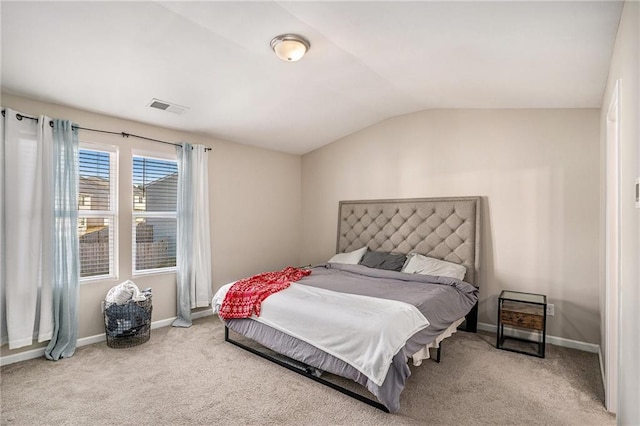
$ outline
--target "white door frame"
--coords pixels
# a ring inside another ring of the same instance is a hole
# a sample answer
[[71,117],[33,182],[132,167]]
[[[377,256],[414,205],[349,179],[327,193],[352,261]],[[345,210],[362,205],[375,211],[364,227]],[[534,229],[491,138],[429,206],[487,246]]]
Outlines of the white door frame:
[[619,153],[620,149],[619,124],[620,119],[619,100],[620,80],[616,80],[606,117],[605,180],[605,298],[605,403],[607,411],[617,413],[617,394],[619,345],[618,341],[619,325],[619,293],[620,259],[620,162]]

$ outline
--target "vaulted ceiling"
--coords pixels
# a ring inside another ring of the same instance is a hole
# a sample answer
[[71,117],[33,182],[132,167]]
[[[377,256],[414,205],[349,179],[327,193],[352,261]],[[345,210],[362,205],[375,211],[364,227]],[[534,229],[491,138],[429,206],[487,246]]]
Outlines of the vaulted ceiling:
[[[399,1],[303,2],[260,1],[256,2],[1,2],[2,91],[18,95],[156,125],[210,135],[214,137],[301,155],[363,128],[393,116],[435,108],[600,108],[622,5],[618,1],[404,2]],[[310,40],[311,48],[301,61],[289,64],[276,58],[268,44],[275,35],[294,32]],[[180,115],[147,107],[152,97],[190,108]]]

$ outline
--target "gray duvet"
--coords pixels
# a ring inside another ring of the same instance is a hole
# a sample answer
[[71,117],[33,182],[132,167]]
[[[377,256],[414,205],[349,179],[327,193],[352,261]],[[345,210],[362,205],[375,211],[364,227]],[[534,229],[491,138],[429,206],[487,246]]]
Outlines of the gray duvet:
[[386,378],[382,386],[378,386],[349,364],[306,343],[261,323],[248,319],[235,319],[226,321],[227,326],[232,330],[249,338],[274,351],[306,364],[327,372],[351,379],[367,388],[391,413],[399,410],[399,398],[407,379],[411,374],[407,362],[409,357],[431,342],[455,321],[465,316],[477,301],[477,289],[472,285],[457,279],[405,273],[370,268],[359,265],[348,265],[331,263],[312,267],[312,274],[302,279],[297,283],[341,292],[396,300],[415,305],[429,322],[429,326],[413,335],[406,344],[394,357]]

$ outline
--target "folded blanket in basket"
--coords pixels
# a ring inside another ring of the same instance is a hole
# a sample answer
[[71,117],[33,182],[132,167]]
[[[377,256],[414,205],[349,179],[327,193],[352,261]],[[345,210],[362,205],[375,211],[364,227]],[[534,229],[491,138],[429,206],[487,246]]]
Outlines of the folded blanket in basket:
[[146,299],[146,295],[140,291],[136,284],[129,280],[126,281],[111,288],[107,294],[105,299],[107,303],[116,303],[119,305],[123,305],[127,303],[131,300],[136,301],[143,301]]

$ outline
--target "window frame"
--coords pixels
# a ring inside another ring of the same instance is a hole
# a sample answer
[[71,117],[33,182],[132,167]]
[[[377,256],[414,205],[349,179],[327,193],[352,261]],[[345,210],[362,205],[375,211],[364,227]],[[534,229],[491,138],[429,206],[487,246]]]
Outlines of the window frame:
[[[136,269],[136,220],[139,218],[148,218],[175,219],[176,225],[176,245],[177,243],[178,217],[177,210],[177,198],[176,201],[176,211],[164,211],[160,212],[156,211],[147,212],[135,211],[135,197],[132,192],[130,200],[132,215],[131,227],[132,239],[132,248],[131,264],[132,276],[142,276],[158,274],[173,273],[177,272],[177,246],[176,249],[176,266],[165,267],[161,268],[144,269],[140,270]],[[131,153],[131,186],[133,191],[133,185],[134,161],[136,157],[142,157],[148,159],[154,160],[175,162],[177,168],[177,155],[174,153],[172,154],[154,151],[142,150],[137,150],[133,149]],[[177,189],[176,191],[176,199],[177,197]]]
[[[110,269],[108,274],[94,275],[84,277],[80,276],[79,279],[80,284],[99,280],[118,279],[119,273],[119,205],[118,201],[119,197],[119,147],[114,145],[93,142],[91,141],[81,140],[79,143],[79,150],[97,151],[109,154],[110,166],[110,210],[88,210],[80,209],[80,205],[78,205],[78,219],[105,218],[111,219],[111,225],[109,231],[109,238],[112,243],[112,250],[110,254],[114,257],[109,260]],[[78,201],[80,201],[80,191],[78,188]]]

